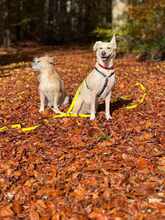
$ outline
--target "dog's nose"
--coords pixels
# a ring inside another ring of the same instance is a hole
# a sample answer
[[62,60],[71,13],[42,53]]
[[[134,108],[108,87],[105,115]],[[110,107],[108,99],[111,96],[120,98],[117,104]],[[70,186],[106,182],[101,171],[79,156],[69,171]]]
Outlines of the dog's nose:
[[106,54],[105,50],[104,52],[103,50],[101,53],[102,56],[105,56]]

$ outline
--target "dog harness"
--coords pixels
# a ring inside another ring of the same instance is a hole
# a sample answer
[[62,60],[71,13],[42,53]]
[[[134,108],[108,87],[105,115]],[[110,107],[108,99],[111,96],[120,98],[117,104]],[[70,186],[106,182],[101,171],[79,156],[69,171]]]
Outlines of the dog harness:
[[[107,68],[103,66],[100,64],[98,65],[105,69],[109,70],[113,70],[113,72],[109,75],[108,76],[102,72],[96,67],[95,66],[95,70],[105,78],[105,81],[103,86],[99,93],[97,95],[99,98],[103,93],[104,91],[107,86],[108,82],[112,75],[114,75],[115,71],[113,68],[114,67]],[[88,85],[86,79],[85,81],[86,87],[90,90],[91,90]]]

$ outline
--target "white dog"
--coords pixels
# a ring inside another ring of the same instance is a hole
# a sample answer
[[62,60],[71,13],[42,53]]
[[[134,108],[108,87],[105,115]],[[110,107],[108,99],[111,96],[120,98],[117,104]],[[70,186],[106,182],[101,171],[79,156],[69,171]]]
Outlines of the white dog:
[[36,58],[35,58],[32,64],[32,66],[33,70],[37,71],[40,73],[38,78],[39,80],[39,85],[40,103],[40,107],[39,112],[43,112],[47,100],[47,102],[49,107],[53,107],[53,111],[56,113],[60,113],[59,106],[67,104],[69,100],[69,98],[70,97],[66,96],[66,93],[64,89],[64,84],[60,77],[57,73],[54,68],[54,60],[52,57],[46,56],[42,56],[44,57]]
[[75,105],[72,110],[72,113],[77,113],[77,114],[81,113],[84,114],[89,113],[90,115],[90,120],[94,120],[95,118],[97,103],[99,99],[104,99],[105,101],[105,108],[106,118],[107,120],[112,118],[110,114],[110,108],[111,92],[113,87],[115,83],[115,72],[113,66],[113,62],[116,55],[116,48],[117,50],[116,40],[115,36],[113,36],[111,41],[110,42],[106,42],[98,41],[96,42],[93,48],[96,52],[96,56],[97,60],[94,70],[88,75],[81,85],[80,92],[78,99],[76,101]]

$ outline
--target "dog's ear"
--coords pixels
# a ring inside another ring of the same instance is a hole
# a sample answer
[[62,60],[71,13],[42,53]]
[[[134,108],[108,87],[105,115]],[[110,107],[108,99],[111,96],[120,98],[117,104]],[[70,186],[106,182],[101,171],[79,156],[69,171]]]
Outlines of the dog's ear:
[[110,42],[111,46],[113,49],[117,49],[116,37],[115,34],[114,34]]
[[100,44],[101,42],[102,44],[102,41],[98,41],[94,44],[93,49],[93,51],[96,51],[98,48]]

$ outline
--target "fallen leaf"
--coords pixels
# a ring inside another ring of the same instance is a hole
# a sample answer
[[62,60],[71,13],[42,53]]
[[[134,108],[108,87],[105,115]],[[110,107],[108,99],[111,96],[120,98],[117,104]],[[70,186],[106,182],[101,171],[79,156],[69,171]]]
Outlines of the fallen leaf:
[[11,206],[4,206],[0,207],[0,216],[1,218],[10,217],[14,216],[14,214],[11,208],[9,207]]
[[30,220],[40,220],[39,214],[35,211],[36,210],[31,209],[29,215]]

